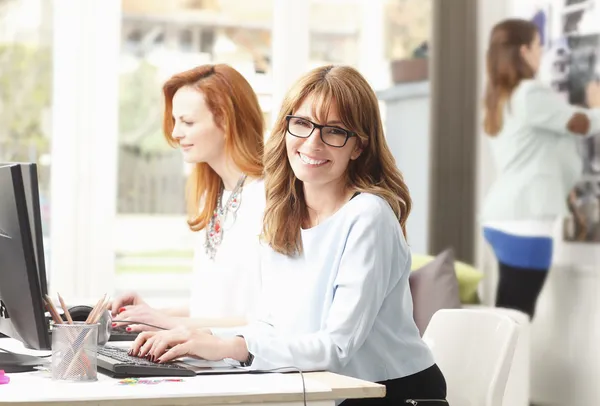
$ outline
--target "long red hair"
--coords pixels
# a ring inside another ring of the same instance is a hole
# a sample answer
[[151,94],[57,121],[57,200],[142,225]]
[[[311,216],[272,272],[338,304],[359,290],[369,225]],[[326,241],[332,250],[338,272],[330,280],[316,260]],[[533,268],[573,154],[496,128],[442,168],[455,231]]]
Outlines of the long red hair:
[[[172,115],[172,102],[174,94],[183,86],[192,86],[204,95],[208,107],[213,115],[216,125],[225,132],[225,152],[242,172],[253,178],[259,178],[263,176],[264,120],[258,99],[251,86],[241,74],[226,64],[216,65],[203,65],[174,75],[163,85],[164,105],[163,130],[167,142],[174,147],[178,147],[177,141],[172,138],[174,119]],[[192,231],[202,230],[208,223],[215,209],[222,182],[217,173],[206,163],[196,163],[188,180],[186,194],[188,213],[188,223]]]
[[484,104],[485,109],[484,130],[489,136],[494,136],[502,129],[503,123],[502,119],[504,106],[514,90],[523,79],[529,79],[535,76],[534,70],[524,59],[521,55],[521,46],[529,46],[533,41],[537,32],[537,27],[532,22],[521,19],[507,19],[494,26],[491,33],[486,59],[487,67],[487,80]]

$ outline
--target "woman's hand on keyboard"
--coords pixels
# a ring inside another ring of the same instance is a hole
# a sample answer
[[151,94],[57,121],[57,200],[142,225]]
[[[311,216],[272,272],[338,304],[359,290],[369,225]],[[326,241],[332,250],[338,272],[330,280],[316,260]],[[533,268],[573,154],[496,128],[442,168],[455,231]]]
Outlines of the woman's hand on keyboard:
[[[113,319],[113,328],[125,326],[127,331],[135,332],[148,331],[155,331],[159,329],[150,326],[156,326],[165,329],[175,328],[177,325],[176,318],[171,317],[158,310],[155,309],[144,303],[137,305],[130,305],[121,307],[117,315]],[[150,325],[141,324],[138,323],[146,323]],[[133,324],[127,324],[131,322]]]
[[130,351],[130,354],[142,357],[148,356],[151,360],[162,363],[171,361],[175,359],[187,356],[204,359],[212,361],[216,361],[227,358],[227,346],[226,341],[211,334],[205,330],[188,329],[184,327],[180,327],[171,330],[155,332],[144,332],[139,335],[134,342]]

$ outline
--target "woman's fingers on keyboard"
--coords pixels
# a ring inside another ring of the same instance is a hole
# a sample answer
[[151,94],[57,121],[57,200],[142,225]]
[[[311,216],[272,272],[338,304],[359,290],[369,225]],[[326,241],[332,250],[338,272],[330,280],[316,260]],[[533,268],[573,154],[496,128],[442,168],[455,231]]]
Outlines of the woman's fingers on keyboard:
[[163,340],[157,339],[154,343],[154,344],[151,350],[151,355],[155,357],[155,359],[157,359],[161,357],[167,350],[167,349],[171,347],[176,344],[171,343],[167,340]]
[[191,343],[188,341],[183,343],[176,345],[169,349],[156,360],[160,363],[163,363],[171,361],[189,354],[188,347]]
[[141,347],[152,337],[157,333],[155,332],[144,332],[139,334],[132,344],[131,351],[130,349],[130,354],[138,356],[140,353]]
[[156,337],[152,336],[141,346],[139,355],[140,357],[144,357],[149,354],[153,346],[156,339]]
[[190,338],[190,334],[189,330],[181,328],[182,329],[177,329],[162,331],[156,334],[153,344],[152,354],[157,358],[161,357],[167,349],[175,346],[181,343],[186,341]]

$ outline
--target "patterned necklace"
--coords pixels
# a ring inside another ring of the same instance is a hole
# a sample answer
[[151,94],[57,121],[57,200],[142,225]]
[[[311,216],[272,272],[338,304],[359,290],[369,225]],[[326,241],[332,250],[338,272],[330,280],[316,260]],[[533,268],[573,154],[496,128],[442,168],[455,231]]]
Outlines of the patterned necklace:
[[241,203],[241,194],[244,182],[247,178],[247,174],[242,174],[231,194],[224,205],[222,205],[222,201],[224,190],[223,184],[221,187],[218,197],[216,206],[211,219],[206,230],[205,252],[211,260],[214,260],[217,250],[223,239],[224,228],[224,224],[229,213],[233,216],[232,225],[235,221],[238,209]]

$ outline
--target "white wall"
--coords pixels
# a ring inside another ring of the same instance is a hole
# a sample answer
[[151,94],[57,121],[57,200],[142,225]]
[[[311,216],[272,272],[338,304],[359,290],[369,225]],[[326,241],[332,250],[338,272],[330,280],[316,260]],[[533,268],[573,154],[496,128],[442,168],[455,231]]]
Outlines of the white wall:
[[413,207],[407,223],[407,232],[412,251],[416,253],[428,253],[429,170],[430,140],[429,126],[430,118],[430,91],[428,81],[410,84],[398,85],[378,94],[379,99],[386,104],[386,118],[384,123],[387,141],[396,160],[397,165],[403,173],[413,201]]

